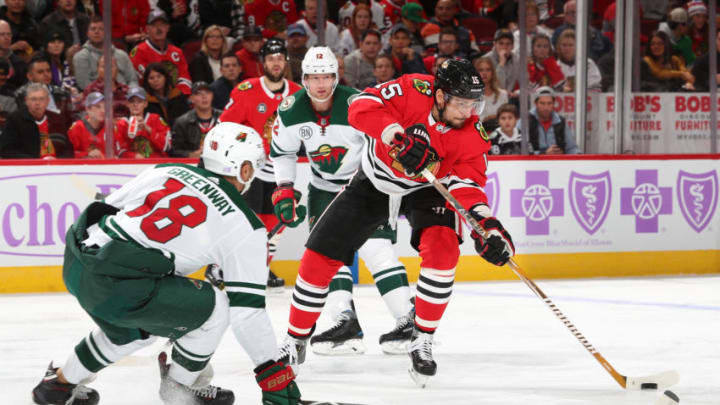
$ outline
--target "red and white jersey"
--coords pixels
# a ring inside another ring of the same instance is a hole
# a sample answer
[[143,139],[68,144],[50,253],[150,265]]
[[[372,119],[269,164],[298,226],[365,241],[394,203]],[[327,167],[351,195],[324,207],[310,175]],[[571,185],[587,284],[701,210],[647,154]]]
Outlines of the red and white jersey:
[[[400,22],[402,4],[400,5],[396,4],[393,0],[380,0],[379,3],[383,10],[383,24],[378,26],[378,28],[384,36],[389,33],[393,25]],[[403,3],[416,3],[420,4],[419,0],[407,0]],[[373,21],[375,20],[373,17]]]
[[171,146],[171,132],[169,127],[159,115],[154,113],[146,113],[143,118],[145,124],[150,130],[139,124],[137,117],[126,117],[118,120],[116,132],[116,147],[118,156],[122,157],[133,158],[139,153],[146,157],[168,157],[167,153]]
[[287,25],[294,23],[298,20],[297,8],[294,0],[248,0],[244,2],[245,17],[247,25],[259,26],[267,28],[266,23],[267,18],[273,14],[284,15],[287,19]]
[[[357,2],[352,1],[348,1],[339,9],[338,27],[340,30],[351,27],[352,16]],[[383,7],[374,0],[371,0],[371,9],[372,21],[378,29],[383,28],[385,15]]]
[[348,113],[349,123],[355,128],[365,133],[368,141],[362,162],[362,169],[377,189],[387,194],[404,195],[429,185],[422,175],[410,177],[405,174],[400,164],[390,156],[391,147],[383,143],[381,135],[386,128],[393,124],[398,124],[404,128],[420,123],[424,124],[430,135],[430,145],[438,152],[439,162],[430,166],[430,170],[447,186],[449,190],[464,206],[469,208],[478,203],[487,203],[487,197],[483,188],[486,182],[487,154],[491,146],[488,137],[477,116],[473,115],[467,120],[462,128],[455,129],[438,122],[432,117],[431,111],[433,104],[433,76],[421,74],[409,74],[366,90],[351,103]]
[[174,85],[182,92],[186,95],[190,95],[192,85],[187,62],[181,50],[177,47],[168,43],[164,52],[154,47],[148,39],[131,49],[130,57],[133,64],[141,79],[148,65],[157,62],[162,63],[169,73]]
[[[256,130],[263,139],[266,155],[269,156],[273,125],[277,114],[277,109],[284,98],[303,88],[296,83],[284,79],[284,87],[282,93],[274,93],[265,85],[264,76],[243,81],[232,90],[229,101],[219,119],[220,122],[233,122],[249,126]],[[263,169],[257,173],[257,177],[264,181],[275,182],[272,162],[268,159]]]
[[98,130],[94,130],[89,123],[86,116],[81,119],[74,122],[68,131],[68,137],[73,146],[74,154],[74,158],[82,158],[87,157],[89,152],[94,149],[99,150],[102,154],[104,159],[105,143],[105,135],[104,133],[105,127],[103,123]]

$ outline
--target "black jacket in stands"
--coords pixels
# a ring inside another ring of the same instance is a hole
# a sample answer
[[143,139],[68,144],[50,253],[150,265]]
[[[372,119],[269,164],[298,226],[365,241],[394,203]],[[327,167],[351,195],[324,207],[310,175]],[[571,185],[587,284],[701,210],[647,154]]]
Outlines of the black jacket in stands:
[[222,111],[230,99],[230,95],[235,86],[236,85],[244,80],[242,75],[240,75],[236,83],[231,82],[222,76],[215,81],[210,84],[210,87],[213,93],[213,99],[212,106]]
[[89,24],[89,17],[84,13],[76,11],[74,21],[77,31],[79,42],[75,43],[73,40],[73,34],[67,19],[63,16],[59,9],[57,9],[43,18],[42,23],[43,27],[53,27],[61,32],[65,40],[66,48],[74,44],[83,45],[87,39],[87,31]]
[[153,94],[148,94],[148,107],[146,107],[145,112],[149,112],[157,114],[172,128],[175,121],[178,117],[190,110],[188,99],[182,92],[176,88],[171,88],[168,98],[163,101]]
[[22,40],[27,41],[34,50],[39,50],[43,43],[43,39],[39,25],[35,21],[26,10],[23,13],[20,23],[16,23],[10,20],[7,16],[7,6],[2,6],[0,9],[0,19],[8,22],[11,28],[12,36],[12,43]]
[[[35,158],[40,158],[40,133],[34,119],[26,108],[22,107],[8,116],[5,127],[0,136],[0,157],[8,159]],[[63,127],[63,120],[60,115],[47,111],[47,117],[50,137],[56,150],[56,157],[73,157],[73,152],[72,147],[66,135],[68,129]]]
[[[691,74],[692,73],[696,80],[695,84],[696,91],[701,92],[709,92],[709,86],[708,82],[709,78],[709,53],[705,53],[697,58],[693,65]],[[720,65],[720,51],[716,55],[719,67]],[[712,82],[714,83],[717,81],[713,80]]]
[[188,65],[190,77],[193,82],[203,81],[209,84],[213,82],[214,80],[212,69],[209,63],[207,54],[201,50],[198,50],[195,54],[190,61]]
[[[539,151],[539,153],[544,153],[544,150],[541,150],[538,139],[539,135],[539,121],[533,114],[529,114],[528,119],[529,117],[529,135],[528,139],[533,151]],[[564,151],[565,151],[565,118],[560,117],[561,122],[556,124],[552,125],[555,137],[556,145]]]
[[[198,124],[199,120],[195,110],[191,110],[177,119],[172,128],[172,145],[169,154],[172,157],[188,157],[190,153],[200,148],[203,137],[203,134]],[[212,114],[212,118],[216,123],[223,110],[213,109]]]

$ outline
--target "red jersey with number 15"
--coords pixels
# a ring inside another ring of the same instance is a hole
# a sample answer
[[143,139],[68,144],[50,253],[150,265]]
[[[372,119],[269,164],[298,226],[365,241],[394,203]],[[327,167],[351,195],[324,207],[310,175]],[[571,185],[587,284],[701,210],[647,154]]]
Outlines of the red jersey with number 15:
[[436,121],[431,114],[433,103],[433,76],[420,74],[410,74],[365,90],[350,104],[347,121],[355,128],[365,133],[368,141],[362,160],[362,169],[377,189],[388,194],[403,195],[429,185],[421,175],[409,176],[405,174],[400,164],[390,156],[391,148],[382,142],[381,135],[388,126],[396,123],[405,128],[418,124],[424,124],[430,136],[430,145],[438,152],[439,162],[429,167],[460,203],[469,208],[478,203],[487,203],[487,197],[483,188],[486,182],[487,154],[491,146],[488,137],[477,116],[473,115],[458,129],[446,126]]

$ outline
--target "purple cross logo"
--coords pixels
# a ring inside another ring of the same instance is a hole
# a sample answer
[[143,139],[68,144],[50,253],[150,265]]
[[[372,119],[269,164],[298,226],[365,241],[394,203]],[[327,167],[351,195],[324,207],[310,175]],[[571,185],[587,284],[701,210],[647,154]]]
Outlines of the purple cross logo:
[[571,208],[576,219],[583,229],[591,235],[595,233],[601,226],[607,217],[609,210],[611,199],[611,180],[609,171],[594,175],[587,175],[571,171],[568,189]]
[[680,170],[677,181],[677,192],[680,208],[688,224],[698,233],[699,233],[710,223],[717,205],[718,191],[718,178],[717,174],[714,170],[706,173],[696,174],[685,172]]
[[549,171],[526,171],[526,189],[511,189],[511,217],[526,217],[526,235],[549,235],[549,219],[553,216],[562,216],[564,212],[563,202],[563,191],[561,188],[553,189],[549,188]]
[[636,186],[631,188],[621,188],[621,215],[635,215],[636,233],[658,233],[658,216],[663,215],[672,214],[672,187],[658,187],[658,170],[636,170],[635,175],[635,182]]
[[496,216],[499,204],[500,193],[499,190],[499,181],[497,172],[493,172],[488,174],[486,184],[484,189],[488,199],[488,204],[490,208],[492,216]]

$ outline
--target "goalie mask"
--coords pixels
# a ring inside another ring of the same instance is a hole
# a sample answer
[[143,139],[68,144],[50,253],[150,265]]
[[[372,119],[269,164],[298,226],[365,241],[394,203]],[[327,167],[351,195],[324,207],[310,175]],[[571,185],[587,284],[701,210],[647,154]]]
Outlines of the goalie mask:
[[[230,122],[223,122],[215,126],[205,137],[201,156],[205,169],[214,173],[224,176],[234,176],[244,187],[241,194],[246,193],[256,174],[265,165],[265,152],[262,139],[255,130],[250,127]],[[253,174],[246,182],[241,178],[241,167],[246,160],[253,166]]]
[[334,54],[330,48],[321,46],[311,47],[306,53],[301,65],[303,74],[302,83],[305,88],[308,89],[308,84],[306,79],[306,75],[313,74],[333,74],[335,77],[331,92],[329,96],[323,99],[319,99],[311,95],[310,91],[307,92],[308,96],[315,102],[324,102],[330,99],[339,82],[338,71],[338,63]]

